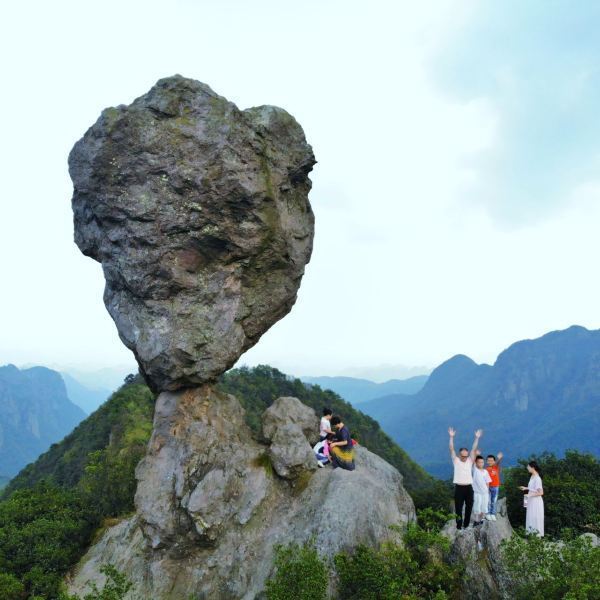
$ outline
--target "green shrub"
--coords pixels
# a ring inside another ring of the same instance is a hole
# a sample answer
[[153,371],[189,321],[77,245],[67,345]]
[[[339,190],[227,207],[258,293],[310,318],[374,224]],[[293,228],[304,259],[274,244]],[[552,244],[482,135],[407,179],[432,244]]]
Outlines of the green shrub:
[[267,581],[265,590],[268,600],[321,600],[325,600],[327,595],[328,575],[326,564],[318,555],[313,545],[307,544],[301,546],[293,544],[285,547],[281,546],[276,547],[275,566],[275,575]]
[[106,564],[100,570],[107,578],[105,584],[100,591],[96,585],[92,583],[92,592],[85,595],[83,600],[122,600],[132,586],[131,582],[111,564]]
[[23,600],[26,596],[24,585],[13,575],[9,573],[0,573],[0,597],[4,600]]
[[558,543],[539,537],[514,535],[503,543],[502,550],[506,567],[513,581],[514,588],[513,593],[514,600],[600,600],[600,547],[593,548],[588,537],[568,534]]
[[22,582],[28,594],[52,598],[56,596],[63,574],[82,554],[97,523],[96,516],[92,514],[80,493],[74,490],[66,490],[42,481],[30,490],[19,490],[13,493],[9,499],[0,503],[0,570],[11,574]]
[[[411,523],[407,528],[403,538],[403,545],[392,542],[385,542],[379,550],[360,545],[352,554],[339,554],[334,558],[339,579],[340,597],[356,600],[395,600],[399,598],[424,598],[431,599],[454,598],[458,592],[462,568],[448,563],[450,544],[448,540],[435,531],[429,531]],[[439,526],[439,514],[438,516],[435,527]],[[431,517],[431,511],[426,516]]]
[[[564,458],[557,458],[554,454],[547,453],[535,458],[541,467],[544,492],[545,524],[545,534],[552,536],[558,536],[564,528],[571,528],[580,533],[589,532],[600,533],[600,461],[592,455],[573,451],[567,451]],[[526,469],[527,461],[521,460],[518,467],[506,469],[504,486],[506,493],[509,519],[514,526],[525,526],[525,511],[523,507],[523,493],[518,489],[519,485],[526,486],[530,476]]]
[[435,509],[430,507],[422,509],[417,509],[417,520],[420,528],[426,531],[436,533],[440,532],[447,523],[454,518],[454,514],[444,510]]

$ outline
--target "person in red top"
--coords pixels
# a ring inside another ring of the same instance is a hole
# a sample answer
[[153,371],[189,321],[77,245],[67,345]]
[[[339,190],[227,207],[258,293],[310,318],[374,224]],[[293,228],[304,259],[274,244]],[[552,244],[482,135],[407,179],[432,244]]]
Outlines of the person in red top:
[[500,485],[501,462],[503,457],[503,453],[499,451],[497,457],[491,454],[487,456],[487,465],[486,469],[490,475],[491,481],[489,485],[489,498],[488,513],[486,516],[486,520],[496,521],[496,508]]

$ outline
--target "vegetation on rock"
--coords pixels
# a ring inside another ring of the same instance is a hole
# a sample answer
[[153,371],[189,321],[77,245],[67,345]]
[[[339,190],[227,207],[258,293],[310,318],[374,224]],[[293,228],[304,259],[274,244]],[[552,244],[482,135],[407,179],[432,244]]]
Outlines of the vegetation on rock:
[[512,579],[513,590],[512,597],[516,600],[592,600],[600,598],[600,547],[593,547],[590,538],[586,536],[578,536],[565,532],[559,544],[546,538],[515,535],[503,543],[503,554],[506,567]]

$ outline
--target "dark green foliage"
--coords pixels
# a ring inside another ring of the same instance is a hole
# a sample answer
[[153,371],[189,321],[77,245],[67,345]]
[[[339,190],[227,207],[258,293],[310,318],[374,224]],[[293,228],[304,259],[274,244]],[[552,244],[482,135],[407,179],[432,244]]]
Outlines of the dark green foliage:
[[3,497],[7,497],[16,489],[30,487],[44,478],[50,478],[58,484],[67,487],[74,487],[83,475],[91,453],[103,450],[110,445],[116,452],[124,448],[134,447],[136,452],[140,446],[145,446],[151,432],[154,401],[154,396],[143,382],[137,378],[134,383],[125,385],[113,394],[108,401],[81,423],[59,443],[53,445],[33,463],[24,468],[9,484],[4,491]]
[[443,510],[437,510],[430,507],[417,510],[417,520],[420,528],[428,532],[435,533],[439,533],[448,522],[454,518],[454,513]]
[[294,544],[285,547],[281,546],[276,547],[275,568],[275,575],[266,582],[266,595],[268,600],[313,600],[325,600],[327,595],[328,577],[327,566],[319,557],[313,544],[299,546]]
[[[595,456],[574,451],[567,451],[564,458],[557,458],[554,454],[547,453],[535,458],[541,468],[544,491],[545,531],[547,535],[558,536],[564,528],[571,528],[580,533],[589,532],[600,534],[600,462]],[[523,494],[517,486],[527,486],[530,476],[526,469],[527,461],[519,460],[519,466],[505,470],[505,489],[508,506],[508,514],[513,526],[525,526],[525,510],[523,506]]]
[[0,503],[0,570],[10,574],[21,581],[29,594],[50,598],[55,597],[63,574],[79,557],[87,545],[94,529],[98,523],[97,518],[82,495],[77,490],[67,490],[46,482],[41,482],[33,488],[14,492],[9,499]]
[[[55,445],[14,479],[5,491],[5,498],[0,504],[0,570],[10,574],[22,583],[27,593],[42,598],[56,598],[64,572],[79,559],[92,539],[93,534],[105,518],[120,516],[132,510],[135,485],[134,469],[145,450],[152,426],[153,396],[144,384],[136,379],[121,388],[100,408],[60,443]],[[109,600],[121,598],[124,582],[121,575],[110,572],[109,582],[102,591],[95,591],[85,598]]]
[[437,532],[423,530],[419,525],[409,525],[403,539],[404,545],[391,542],[384,543],[379,550],[360,545],[353,554],[339,554],[334,558],[339,581],[340,598],[351,598],[355,600],[395,600],[399,598],[416,598],[440,599],[457,597],[462,571],[460,567],[447,563],[451,543]]
[[431,477],[385,434],[374,419],[358,411],[332,391],[324,391],[318,385],[310,386],[305,384],[299,379],[289,377],[272,367],[262,365],[251,369],[246,367],[231,370],[223,375],[219,383],[220,389],[237,397],[246,410],[246,421],[256,436],[260,435],[261,415],[275,399],[281,396],[293,396],[314,409],[319,416],[323,407],[330,407],[336,414],[340,414],[356,440],[397,468],[404,475],[404,484],[409,492],[418,496],[421,492],[427,502],[441,500],[442,506],[447,507],[450,496],[445,494],[445,487]]
[[26,597],[25,588],[23,584],[13,575],[8,573],[0,573],[0,597],[4,600],[21,600]]
[[584,536],[564,536],[560,544],[535,536],[522,537],[515,535],[503,543],[503,553],[506,567],[513,581],[514,588],[512,596],[516,600],[600,600],[600,547],[593,548],[589,539]]

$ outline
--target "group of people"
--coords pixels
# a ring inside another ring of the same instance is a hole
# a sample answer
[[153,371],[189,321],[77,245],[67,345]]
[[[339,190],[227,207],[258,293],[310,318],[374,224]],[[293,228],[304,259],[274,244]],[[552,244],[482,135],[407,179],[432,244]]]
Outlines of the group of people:
[[331,464],[333,468],[340,468],[351,471],[355,469],[354,458],[354,447],[355,443],[348,429],[343,422],[340,416],[334,415],[330,408],[324,408],[319,427],[319,441],[313,448],[320,468],[324,468],[327,464]]
[[[490,454],[484,459],[483,452],[478,448],[483,431],[477,429],[471,451],[464,447],[460,448],[457,455],[454,448],[454,439],[456,432],[451,426],[448,431],[449,435],[449,450],[454,469],[453,479],[454,487],[454,496],[457,530],[467,529],[473,516],[473,527],[481,525],[484,520],[496,521],[496,508],[500,488],[501,462],[504,455],[500,452],[496,455]],[[524,504],[526,508],[526,530],[539,536],[544,536],[544,516],[543,489],[539,465],[534,460],[527,464],[531,477],[527,487],[519,486],[524,493]]]

